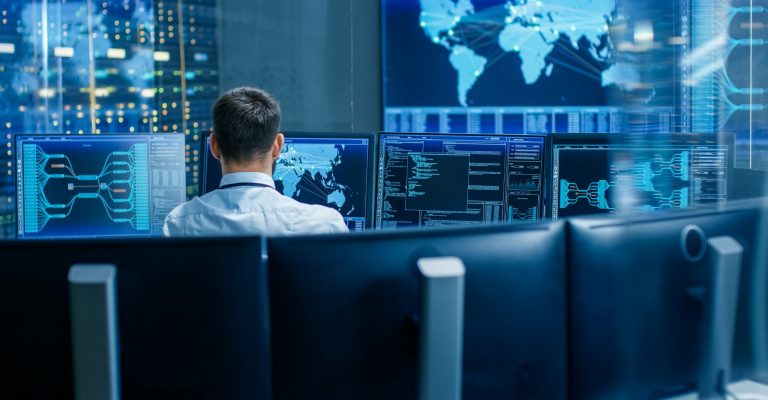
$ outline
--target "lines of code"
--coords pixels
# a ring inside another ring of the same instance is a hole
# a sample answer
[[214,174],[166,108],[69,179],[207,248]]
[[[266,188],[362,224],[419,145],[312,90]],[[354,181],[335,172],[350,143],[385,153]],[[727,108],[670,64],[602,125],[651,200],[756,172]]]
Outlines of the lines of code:
[[544,137],[538,136],[381,134],[379,144],[379,161],[376,227],[384,229],[446,225],[458,225],[534,221],[542,217]]

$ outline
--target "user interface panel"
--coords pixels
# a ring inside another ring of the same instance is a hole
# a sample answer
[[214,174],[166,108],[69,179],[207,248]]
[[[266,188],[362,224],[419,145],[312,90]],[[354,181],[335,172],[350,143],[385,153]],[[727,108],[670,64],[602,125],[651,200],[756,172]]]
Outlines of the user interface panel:
[[535,221],[542,217],[544,169],[545,137],[529,135],[467,135],[381,133],[379,139],[376,227],[384,229],[433,226]]
[[[732,146],[713,135],[691,135],[681,134],[643,140],[639,142],[612,142],[606,135],[583,138],[571,136],[553,136],[551,140],[552,170],[551,207],[553,219],[577,215],[600,213],[615,213],[619,206],[629,210],[646,211],[675,208],[688,208],[703,204],[723,202],[727,196],[727,182]],[[619,198],[626,203],[618,204]]]
[[114,135],[92,136],[50,135],[16,136],[17,220],[17,237],[21,239],[116,237],[149,236],[160,235],[165,217],[174,208],[186,200],[185,157],[184,135]]

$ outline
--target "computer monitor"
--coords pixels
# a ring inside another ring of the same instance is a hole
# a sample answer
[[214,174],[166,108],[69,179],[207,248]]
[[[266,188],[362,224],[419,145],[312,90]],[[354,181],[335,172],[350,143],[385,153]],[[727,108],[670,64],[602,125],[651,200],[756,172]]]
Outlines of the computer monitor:
[[[351,231],[358,231],[372,226],[373,207],[372,203],[375,138],[374,133],[318,133],[296,132],[286,134],[285,143],[273,175],[277,190],[281,193],[303,203],[327,206],[339,210]],[[210,133],[203,140],[204,146],[203,189],[201,195],[208,193],[218,188],[222,177],[222,173],[219,161],[214,158],[210,150]]]
[[727,206],[728,210],[759,210],[758,218],[750,222],[750,226],[744,227],[749,234],[755,228],[757,237],[749,237],[754,240],[747,244],[747,250],[751,250],[743,265],[742,270],[737,318],[736,334],[734,344],[732,374],[735,379],[752,379],[762,382],[768,381],[768,245],[768,229],[768,198],[761,198],[737,201],[729,200]]
[[705,210],[701,209],[636,215],[622,219],[598,216],[569,219],[571,342],[571,382],[574,398],[664,398],[700,390],[699,369],[702,365],[705,312],[705,299],[712,294],[708,259],[690,260],[683,251],[683,233],[689,225],[699,227],[706,238],[728,235],[732,237],[744,247],[731,379],[735,380],[749,378],[753,371],[747,356],[750,337],[748,324],[744,321],[750,308],[750,289],[757,247],[754,242],[760,214],[754,209]]
[[0,242],[0,254],[4,255],[0,267],[0,359],[4,362],[0,398],[70,398],[74,395],[69,299],[68,270],[75,263],[111,263],[117,268],[117,299],[122,399],[184,398],[189,399],[228,398],[232,399],[269,398],[267,331],[264,282],[260,265],[262,245],[259,238],[207,238],[203,239],[166,239],[35,241]]
[[120,237],[145,237],[161,235],[164,219],[171,210],[186,200],[185,161],[185,145],[183,135],[111,135],[18,135],[15,140],[16,168],[17,237],[23,240],[30,239]]
[[268,253],[273,375],[273,391],[276,398],[354,398],[413,399],[418,396],[419,278],[416,261],[424,257],[457,256],[466,265],[463,358],[463,393],[466,398],[564,398],[567,394],[567,383],[565,234],[563,224],[530,224],[463,227],[307,237],[275,238],[268,241]]
[[473,135],[380,133],[378,143],[378,167],[376,213],[376,227],[382,229],[510,222],[529,222],[541,219],[544,195],[545,159],[545,137],[529,135]]
[[694,207],[707,204],[724,202],[727,198],[727,185],[733,158],[733,136],[729,135],[669,134],[670,135],[643,137],[635,143],[630,139],[605,135],[551,135],[549,139],[552,178],[550,182],[549,215],[554,219],[588,214],[615,213],[617,209],[623,207],[627,210],[652,211],[665,209]]
[[[449,1],[381,0],[381,7],[381,61],[383,121],[386,130],[405,132],[462,132],[475,133],[540,134],[560,132],[618,132],[627,114],[611,100],[623,93],[617,70],[628,67],[618,62],[615,50],[624,38],[613,33],[623,23],[616,16],[620,10],[618,1],[587,1],[580,3],[493,0]],[[681,119],[671,105],[662,100],[671,96],[676,85],[669,84],[648,89],[652,101],[645,111],[648,125],[660,123],[661,114],[666,114],[666,128]],[[681,26],[671,20],[663,26],[655,27],[656,38],[665,38]],[[664,2],[653,2],[653,7],[659,16],[682,12]]]

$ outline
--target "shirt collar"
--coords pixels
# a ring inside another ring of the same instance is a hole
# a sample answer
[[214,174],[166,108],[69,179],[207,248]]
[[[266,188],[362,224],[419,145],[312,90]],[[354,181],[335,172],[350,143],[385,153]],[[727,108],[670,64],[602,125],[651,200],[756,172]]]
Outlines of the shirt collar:
[[270,187],[275,188],[274,180],[269,175],[259,172],[237,172],[226,174],[221,178],[220,187],[222,186],[243,183],[256,183],[266,185]]

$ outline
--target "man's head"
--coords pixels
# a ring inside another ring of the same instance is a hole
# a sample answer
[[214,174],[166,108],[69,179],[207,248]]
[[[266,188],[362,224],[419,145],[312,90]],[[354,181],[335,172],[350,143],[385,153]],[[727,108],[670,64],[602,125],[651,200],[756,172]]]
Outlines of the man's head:
[[272,163],[278,156],[283,143],[283,136],[279,133],[281,114],[280,106],[276,99],[266,92],[257,88],[245,87],[240,87],[227,92],[218,99],[213,108],[213,133],[211,141],[212,151],[215,156],[223,161],[225,165],[229,167],[238,166],[242,167],[255,164]]

